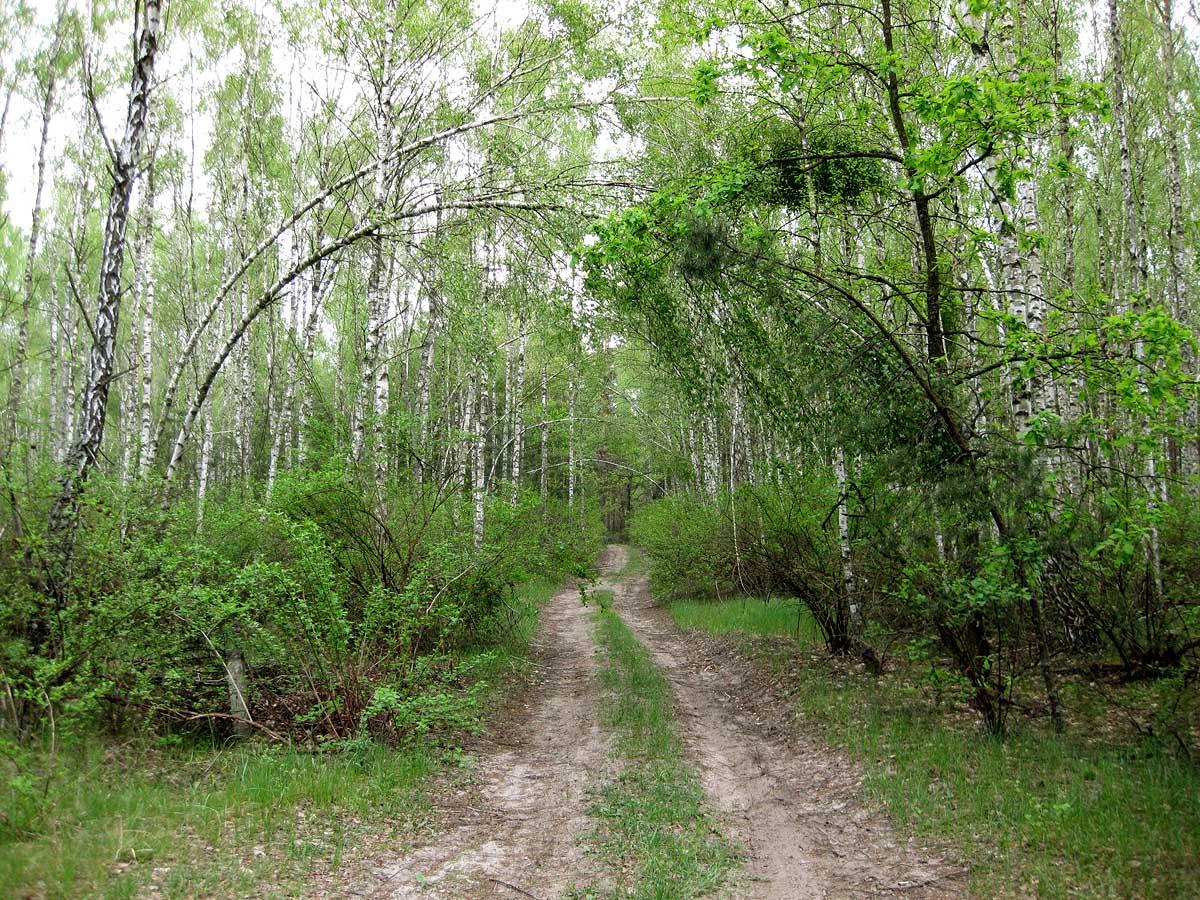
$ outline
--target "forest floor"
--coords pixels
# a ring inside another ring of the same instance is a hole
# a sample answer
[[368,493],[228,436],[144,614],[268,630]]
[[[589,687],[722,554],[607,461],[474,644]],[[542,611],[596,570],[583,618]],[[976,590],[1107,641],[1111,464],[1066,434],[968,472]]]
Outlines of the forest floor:
[[[798,738],[786,724],[786,706],[764,690],[752,666],[734,655],[715,655],[702,639],[680,633],[651,601],[646,575],[628,570],[628,548],[613,544],[601,555],[599,591],[611,591],[611,608],[648,651],[674,696],[671,705],[685,757],[678,765],[695,768],[704,791],[703,803],[743,863],[720,893],[749,900],[898,896],[923,900],[963,896],[965,882],[962,869],[938,851],[898,839],[883,818],[859,804],[859,774],[853,765],[828,747]],[[643,894],[628,884],[630,863],[596,851],[596,797],[617,766],[614,737],[604,727],[605,690],[600,675],[605,652],[596,644],[592,614],[575,586],[561,590],[544,609],[534,653],[539,671],[530,689],[503,714],[487,740],[477,748],[471,777],[446,789],[442,828],[428,842],[403,852],[378,851],[334,885],[311,884],[313,897],[422,898],[561,898]],[[668,889],[647,895],[677,896]]]

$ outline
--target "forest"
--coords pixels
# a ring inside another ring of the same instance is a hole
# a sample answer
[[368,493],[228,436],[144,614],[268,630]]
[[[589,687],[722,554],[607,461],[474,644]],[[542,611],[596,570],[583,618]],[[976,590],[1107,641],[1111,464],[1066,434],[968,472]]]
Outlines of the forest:
[[0,897],[71,897],[1180,898],[1200,896],[1200,400],[1200,18],[1175,0],[361,0],[0,0]]

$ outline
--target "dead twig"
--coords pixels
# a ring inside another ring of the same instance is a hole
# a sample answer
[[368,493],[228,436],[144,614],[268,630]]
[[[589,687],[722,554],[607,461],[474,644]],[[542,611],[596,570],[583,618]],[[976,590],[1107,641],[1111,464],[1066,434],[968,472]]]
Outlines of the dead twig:
[[517,886],[497,878],[489,877],[488,880],[500,885],[508,888],[533,900],[540,900],[535,895]]

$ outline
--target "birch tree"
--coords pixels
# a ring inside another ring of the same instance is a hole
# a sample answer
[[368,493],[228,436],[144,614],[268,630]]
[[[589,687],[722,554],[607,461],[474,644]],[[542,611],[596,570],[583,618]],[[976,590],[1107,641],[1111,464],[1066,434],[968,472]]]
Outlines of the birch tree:
[[69,563],[77,525],[79,500],[88,476],[97,464],[104,436],[109,390],[117,357],[117,338],[121,298],[121,278],[130,205],[148,123],[150,95],[154,81],[154,70],[161,34],[161,6],[159,0],[143,0],[139,17],[132,76],[124,135],[119,145],[111,148],[113,182],[110,193],[100,267],[100,285],[88,374],[82,398],[78,439],[66,459],[62,489],[50,512],[50,532],[62,551],[64,568]]

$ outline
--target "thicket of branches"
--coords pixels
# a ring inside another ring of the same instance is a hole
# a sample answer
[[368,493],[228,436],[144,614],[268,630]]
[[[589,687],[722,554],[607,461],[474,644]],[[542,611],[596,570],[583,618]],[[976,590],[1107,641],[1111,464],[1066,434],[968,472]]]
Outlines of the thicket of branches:
[[1060,679],[1080,668],[1103,678],[1150,681],[1166,690],[1160,732],[1193,745],[1200,640],[1195,533],[1198,472],[1194,193],[1195,57],[1171,5],[1034,3],[956,5],[884,2],[866,7],[814,4],[711,5],[698,15],[677,11],[677,31],[701,43],[691,70],[694,105],[687,116],[642,120],[644,177],[657,189],[604,221],[589,252],[590,287],[609,298],[621,323],[651,344],[664,379],[661,419],[674,420],[664,461],[680,494],[642,513],[634,534],[653,549],[664,589],[698,594],[787,592],[807,603],[834,653],[878,657],[903,648],[952,673],[991,731],[1002,731],[1013,702],[1037,685],[1037,708],[1061,726]]

